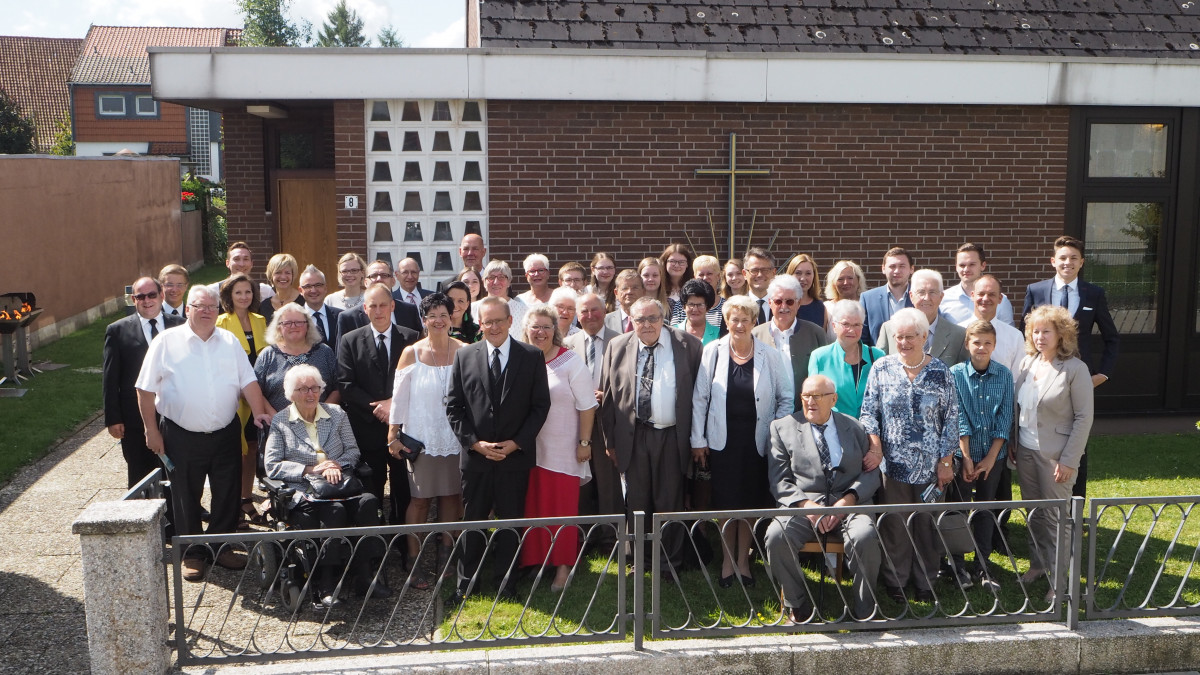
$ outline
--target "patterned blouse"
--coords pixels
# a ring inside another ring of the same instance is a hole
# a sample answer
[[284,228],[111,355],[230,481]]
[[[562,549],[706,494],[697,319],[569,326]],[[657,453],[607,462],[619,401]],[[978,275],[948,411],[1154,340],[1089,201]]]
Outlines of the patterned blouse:
[[921,485],[935,481],[937,459],[955,454],[959,441],[958,401],[954,381],[949,369],[942,361],[934,358],[910,381],[899,355],[889,355],[875,362],[870,371],[861,410],[860,420],[868,434],[880,436],[885,461],[884,472],[888,478],[912,485]]

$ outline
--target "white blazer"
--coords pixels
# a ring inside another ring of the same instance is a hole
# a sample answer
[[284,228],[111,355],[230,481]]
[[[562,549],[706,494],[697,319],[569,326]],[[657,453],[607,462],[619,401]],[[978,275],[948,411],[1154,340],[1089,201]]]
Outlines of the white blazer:
[[[726,415],[730,353],[728,335],[704,347],[693,395],[692,429],[690,441],[693,448],[705,447],[715,451],[723,450],[727,443],[727,422]],[[754,343],[754,391],[756,412],[755,441],[760,456],[767,456],[771,421],[793,413],[794,385],[790,368],[786,368],[779,350],[755,338]]]

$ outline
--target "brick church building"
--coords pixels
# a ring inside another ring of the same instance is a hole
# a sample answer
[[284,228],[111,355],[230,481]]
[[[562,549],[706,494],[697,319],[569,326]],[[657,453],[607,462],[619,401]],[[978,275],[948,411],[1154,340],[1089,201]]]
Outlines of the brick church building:
[[[223,112],[230,235],[263,252],[286,250],[329,271],[340,252],[354,250],[371,258],[419,257],[426,281],[447,278],[459,267],[456,244],[466,231],[483,234],[491,257],[517,263],[529,252],[546,252],[554,266],[610,250],[623,268],[677,240],[724,259],[752,245],[769,245],[782,258],[808,251],[824,272],[839,258],[855,259],[867,270],[870,287],[883,282],[878,263],[886,248],[901,244],[953,283],[953,250],[965,240],[986,244],[991,268],[1018,309],[1027,283],[1050,276],[1049,243],[1065,231],[1089,242],[1084,277],[1105,287],[1124,337],[1116,376],[1097,392],[1100,411],[1200,410],[1200,190],[1200,3],[1153,0],[751,0],[712,2],[467,0],[468,34],[463,49],[150,48],[155,98]],[[697,174],[698,169],[726,169],[734,164],[768,173],[736,178]]]

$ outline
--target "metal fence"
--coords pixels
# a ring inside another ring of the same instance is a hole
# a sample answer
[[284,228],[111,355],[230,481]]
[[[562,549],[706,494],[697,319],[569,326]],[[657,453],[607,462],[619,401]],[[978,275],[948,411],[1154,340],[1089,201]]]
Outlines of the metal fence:
[[[1188,519],[1200,498],[1095,499],[1086,519],[1082,499],[655,514],[651,517],[596,516],[176,537],[172,543],[172,583],[176,638],[180,665],[349,654],[632,640],[637,650],[645,639],[995,624],[1014,622],[1058,622],[1075,629],[1080,619],[1200,613],[1200,568],[1197,564],[1198,519]],[[895,548],[878,545],[886,530],[910,546],[920,545],[922,532],[930,532],[936,555],[914,562],[914,573],[932,580],[926,597],[909,590],[898,596],[886,590],[886,570],[901,564]],[[843,538],[840,523],[825,537],[811,528],[854,516],[866,523],[864,541],[875,541],[881,575],[865,585],[865,607],[853,585],[867,559],[858,536]],[[798,622],[785,610],[780,573],[766,563],[769,554],[801,561],[799,582],[812,607]],[[181,559],[200,552],[213,559],[228,547],[248,554],[244,571],[212,567],[199,584],[182,581]],[[1027,532],[1027,523],[1040,514],[1052,517],[1060,554],[1051,557]],[[565,589],[551,588],[558,560],[511,553],[531,547],[568,550],[569,576]],[[990,554],[974,537],[961,549],[962,531],[985,521],[998,530],[998,547]],[[751,566],[751,576],[723,575],[723,557],[736,561],[744,553]],[[961,578],[955,568],[985,558],[987,572]],[[798,539],[771,537],[772,529],[785,530],[789,523],[808,533]],[[1029,574],[1033,552],[1056,562],[1037,574]],[[458,563],[465,557],[480,561],[458,579]],[[745,552],[737,544],[737,530],[750,533]],[[938,557],[950,571],[938,573]]]
[[164,482],[165,477],[161,468],[157,468],[140,481],[132,487],[121,497],[121,501],[140,499],[157,499],[164,498],[165,493],[164,486]]
[[1200,614],[1200,515],[1195,516],[1200,496],[1180,497],[1110,498],[1091,500],[1087,521],[1088,563],[1086,582],[1086,614],[1088,618],[1108,618]]

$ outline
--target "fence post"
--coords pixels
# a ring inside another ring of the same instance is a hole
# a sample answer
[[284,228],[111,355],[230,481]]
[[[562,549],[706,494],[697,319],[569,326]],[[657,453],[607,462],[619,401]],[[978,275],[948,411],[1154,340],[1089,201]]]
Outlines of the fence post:
[[634,649],[639,651],[643,649],[645,626],[644,595],[644,576],[645,570],[644,555],[645,533],[644,535],[645,512],[636,510],[633,514],[633,592],[634,596],[633,609]]
[[1070,504],[1070,513],[1072,524],[1071,549],[1068,581],[1067,628],[1071,630],[1078,630],[1079,622],[1082,575],[1082,540],[1084,532],[1083,524],[1084,506],[1084,497],[1072,497]]
[[161,521],[165,512],[165,501],[160,499],[94,503],[87,507],[72,524],[72,532],[80,536],[84,585],[84,597],[91,672],[98,675],[113,673],[165,673],[171,668],[171,653],[167,640],[169,613],[162,558],[163,548]]

